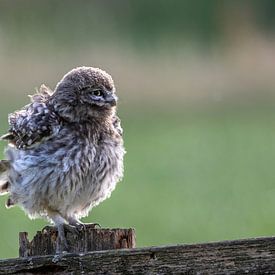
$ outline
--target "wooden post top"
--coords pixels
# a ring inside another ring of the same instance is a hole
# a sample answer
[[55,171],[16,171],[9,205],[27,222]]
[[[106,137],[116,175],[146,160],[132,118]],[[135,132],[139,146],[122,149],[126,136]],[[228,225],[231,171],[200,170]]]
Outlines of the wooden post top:
[[[84,230],[80,231],[79,234],[74,234],[70,232],[66,232],[66,237],[69,247],[69,253],[85,253],[93,251],[106,250],[118,249],[127,248],[135,248],[136,240],[135,233],[134,229],[122,229],[96,228],[92,225],[87,225]],[[19,256],[22,257],[35,256],[52,255],[56,253],[57,231],[52,227],[45,227],[42,231],[38,231],[33,240],[29,241],[27,232],[19,232]]]

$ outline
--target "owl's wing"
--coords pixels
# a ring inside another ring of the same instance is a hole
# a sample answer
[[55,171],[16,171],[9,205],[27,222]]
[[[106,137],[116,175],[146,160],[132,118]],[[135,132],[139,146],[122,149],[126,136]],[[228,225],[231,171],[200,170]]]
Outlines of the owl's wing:
[[44,85],[42,85],[35,95],[30,96],[31,98],[31,103],[25,106],[24,108],[9,115],[9,123],[10,127],[8,133],[0,138],[7,140],[12,144],[14,144],[17,148],[22,149],[27,148],[39,142],[44,138],[48,137],[52,134],[53,130],[58,124],[58,119],[55,113],[48,109],[47,101],[51,96],[53,92],[48,88]]

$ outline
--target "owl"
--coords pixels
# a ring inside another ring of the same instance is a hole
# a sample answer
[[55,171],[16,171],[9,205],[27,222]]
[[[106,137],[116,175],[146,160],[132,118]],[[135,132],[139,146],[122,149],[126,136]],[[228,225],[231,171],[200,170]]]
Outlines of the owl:
[[32,218],[42,217],[53,223],[58,232],[58,241],[57,252],[69,250],[65,235],[66,230],[78,230],[86,226],[79,219],[87,215],[91,209],[110,196],[116,185],[123,178],[123,159],[125,152],[122,136],[122,129],[120,125],[120,120],[116,114],[117,97],[114,83],[111,76],[100,68],[86,67],[78,67],[67,73],[57,85],[53,92],[43,84],[37,93],[30,97],[31,102],[20,110],[10,114],[8,119],[10,127],[7,133],[2,136],[2,140],[7,140],[8,144],[5,153],[5,160],[0,161],[0,194],[9,194],[6,206],[18,205]]

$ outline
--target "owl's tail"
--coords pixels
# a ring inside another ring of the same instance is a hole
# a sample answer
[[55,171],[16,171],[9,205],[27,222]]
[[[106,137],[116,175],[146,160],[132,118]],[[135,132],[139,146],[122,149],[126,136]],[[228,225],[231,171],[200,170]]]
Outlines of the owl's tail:
[[9,184],[10,186],[8,179],[8,173],[10,165],[9,161],[5,160],[0,160],[0,195],[3,195],[9,192]]

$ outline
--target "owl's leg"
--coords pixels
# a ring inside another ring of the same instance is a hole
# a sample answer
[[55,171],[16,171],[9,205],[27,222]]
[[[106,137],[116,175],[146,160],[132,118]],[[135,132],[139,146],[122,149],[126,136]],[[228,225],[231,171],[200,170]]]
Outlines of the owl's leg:
[[69,247],[65,236],[64,224],[66,224],[66,222],[64,218],[57,212],[50,212],[52,213],[48,213],[49,217],[53,222],[55,227],[56,227],[58,232],[58,236],[56,246],[56,252],[57,254],[61,253],[65,251],[68,251]]
[[53,211],[48,211],[48,215],[49,217],[53,222],[58,232],[57,244],[56,251],[57,254],[68,251],[70,249],[69,248],[65,234],[65,231],[68,231],[74,234],[78,234],[80,232],[73,226],[68,224],[66,220],[60,215],[60,213]]

